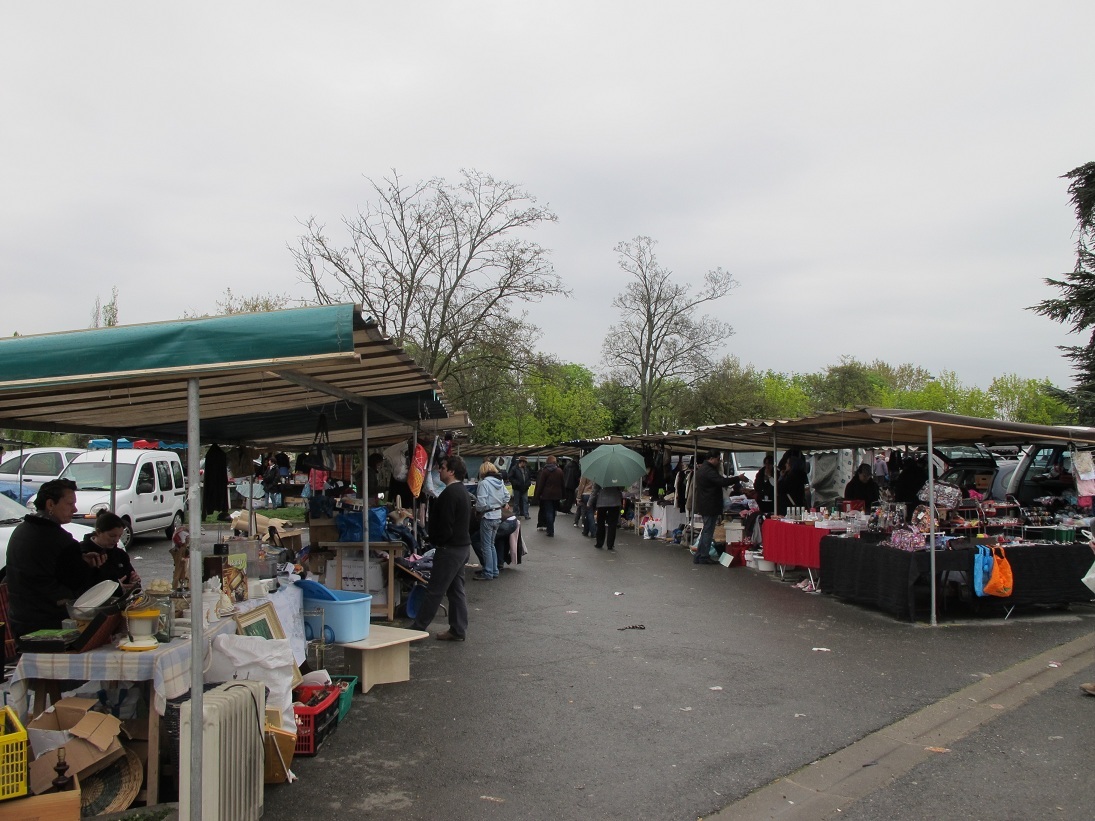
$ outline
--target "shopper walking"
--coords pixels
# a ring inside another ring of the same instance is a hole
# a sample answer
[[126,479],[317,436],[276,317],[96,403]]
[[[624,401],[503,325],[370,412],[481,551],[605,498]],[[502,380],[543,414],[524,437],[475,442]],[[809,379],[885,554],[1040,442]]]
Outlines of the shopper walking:
[[464,571],[471,549],[469,530],[471,511],[471,498],[462,483],[467,474],[465,463],[460,456],[446,456],[438,463],[438,473],[446,487],[432,504],[429,525],[429,541],[435,549],[434,563],[427,589],[411,628],[425,632],[435,616],[443,598],[447,596],[449,629],[434,636],[440,641],[465,641],[468,624],[468,613],[465,590]]
[[537,477],[534,495],[544,515],[545,528],[547,537],[554,537],[557,507],[564,494],[564,475],[556,457],[553,455],[548,457],[545,466],[539,473]]
[[530,519],[529,512],[529,498],[528,493],[531,482],[531,474],[526,457],[520,456],[512,464],[508,472],[507,477],[511,487],[513,496],[513,506],[514,512],[518,517],[522,517],[526,520]]
[[600,549],[607,546],[607,550],[614,551],[614,546],[623,500],[623,487],[601,487],[594,484],[591,498],[595,498],[596,512],[596,525],[595,548]]

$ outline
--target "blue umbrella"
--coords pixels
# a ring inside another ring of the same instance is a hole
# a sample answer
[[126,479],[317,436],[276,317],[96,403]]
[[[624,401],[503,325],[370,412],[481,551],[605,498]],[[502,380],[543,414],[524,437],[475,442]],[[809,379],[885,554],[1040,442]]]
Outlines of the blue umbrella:
[[643,457],[634,451],[622,445],[602,445],[580,459],[581,475],[590,479],[602,487],[627,487],[646,474],[647,468]]

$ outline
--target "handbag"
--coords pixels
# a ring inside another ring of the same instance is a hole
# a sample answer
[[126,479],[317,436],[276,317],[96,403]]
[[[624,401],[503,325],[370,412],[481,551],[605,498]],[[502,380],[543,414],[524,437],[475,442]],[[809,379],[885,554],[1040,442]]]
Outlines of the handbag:
[[1011,597],[1013,589],[1013,574],[1010,564],[1006,558],[1003,548],[997,547],[992,549],[993,559],[993,564],[991,576],[984,586],[984,594],[999,597]]
[[[962,492],[959,486],[946,482],[936,481],[934,485],[936,506],[940,507],[951,508],[957,507],[962,498]],[[926,481],[916,496],[920,501],[929,502],[929,485]]]
[[985,596],[984,587],[991,577],[994,560],[993,554],[987,546],[978,545],[974,559],[973,586],[975,595],[980,597]]
[[325,414],[320,414],[315,435],[312,444],[309,448],[305,461],[309,469],[320,470],[330,472],[334,471],[336,467],[334,454],[330,442],[326,418]]

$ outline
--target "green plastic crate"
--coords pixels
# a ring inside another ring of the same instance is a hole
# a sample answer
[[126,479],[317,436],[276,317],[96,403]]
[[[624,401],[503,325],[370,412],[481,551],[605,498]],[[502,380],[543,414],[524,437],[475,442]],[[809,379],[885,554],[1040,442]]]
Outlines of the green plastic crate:
[[357,676],[344,675],[332,675],[332,682],[341,685],[344,681],[347,685],[341,692],[339,698],[339,707],[338,720],[340,724],[345,719],[349,712],[351,707],[353,694],[356,689],[359,679]]

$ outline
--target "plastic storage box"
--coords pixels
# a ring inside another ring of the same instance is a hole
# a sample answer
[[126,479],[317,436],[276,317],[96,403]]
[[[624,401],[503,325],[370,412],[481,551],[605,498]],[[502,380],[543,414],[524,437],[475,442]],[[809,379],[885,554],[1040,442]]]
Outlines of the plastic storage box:
[[301,686],[293,692],[295,701],[308,702],[316,695],[320,697],[314,706],[293,705],[297,727],[296,755],[308,756],[315,755],[323,741],[337,726],[339,718],[339,700],[342,690],[336,685],[331,686],[317,687]]
[[[335,675],[331,677],[333,683],[340,686],[341,690],[339,701],[339,710],[338,719],[340,724],[345,719],[349,712],[352,705],[352,698],[357,686],[359,680],[359,676],[345,675]],[[345,685],[344,689],[341,685]]]
[[26,795],[28,780],[28,735],[18,719],[14,710],[9,706],[0,707],[0,800]]
[[326,600],[303,597],[303,611],[323,611],[323,616],[304,615],[306,638],[310,640],[322,638],[327,643],[338,642],[345,643],[363,640],[368,637],[370,624],[371,606],[371,596],[366,593],[331,590],[335,600]]

